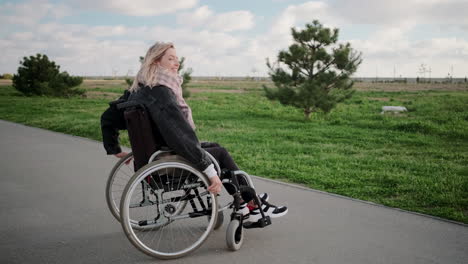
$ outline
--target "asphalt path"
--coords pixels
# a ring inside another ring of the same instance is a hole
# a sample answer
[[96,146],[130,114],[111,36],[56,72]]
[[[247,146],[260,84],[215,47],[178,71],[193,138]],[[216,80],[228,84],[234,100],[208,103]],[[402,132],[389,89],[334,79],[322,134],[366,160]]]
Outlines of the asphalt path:
[[[120,225],[113,217],[107,207],[104,194],[106,178],[116,159],[106,155],[100,142],[29,127],[0,120],[0,164],[1,172],[0,195],[0,263],[142,263],[163,262],[145,255],[132,246],[124,234]],[[336,263],[445,263],[468,263],[468,226],[438,219],[341,197],[296,186],[255,178],[256,189],[270,192],[272,202],[289,205],[290,210],[287,216],[274,220],[272,225],[264,229],[247,230],[243,247],[237,252],[227,251],[225,240],[226,222],[220,230],[213,232],[203,246],[189,256],[167,262],[174,263]]]

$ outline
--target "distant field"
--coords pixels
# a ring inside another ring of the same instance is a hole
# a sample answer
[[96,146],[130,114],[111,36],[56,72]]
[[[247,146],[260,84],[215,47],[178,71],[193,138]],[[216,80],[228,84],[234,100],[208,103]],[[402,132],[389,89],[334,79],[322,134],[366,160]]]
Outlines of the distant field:
[[406,84],[396,83],[379,83],[363,82],[359,82],[355,84],[355,88],[360,91],[425,91],[429,90],[440,91],[468,91],[468,83],[452,83],[454,84],[446,83],[410,83]]
[[[398,83],[383,83],[361,82],[356,82],[354,88],[359,91],[425,91],[429,90],[444,91],[468,91],[468,83],[419,83],[410,83],[406,84]],[[219,80],[199,80],[195,79],[191,81],[190,86],[191,91],[196,92],[202,92],[216,90],[225,90],[225,92],[233,91],[233,93],[245,91],[251,91],[262,90],[262,85],[272,86],[274,84],[270,81],[262,81],[232,80],[227,81]],[[93,91],[102,91],[101,88],[104,88],[108,91],[118,91],[118,89],[123,89],[126,85],[125,81],[120,79],[112,80],[103,80],[85,79],[81,87]],[[6,80],[0,79],[0,85],[11,85],[11,80]]]
[[[302,184],[309,187],[391,206],[433,215],[468,223],[468,86],[464,84],[408,84],[356,83],[357,92],[351,99],[340,105],[328,115],[321,113],[314,114],[311,121],[305,121],[300,110],[266,100],[262,95],[262,84],[272,85],[268,82],[242,81],[209,81],[195,80],[188,85],[192,95],[188,100],[193,110],[198,135],[204,140],[216,141],[227,147],[242,169],[256,175]],[[88,90],[86,98],[63,99],[39,97],[24,97],[9,86],[0,86],[0,118],[70,134],[101,140],[99,118],[106,107],[108,101],[121,95],[126,86],[122,80],[85,80],[81,88]],[[384,105],[404,105],[410,112],[398,115],[380,115],[380,108]],[[128,145],[128,139],[123,132],[122,143]]]

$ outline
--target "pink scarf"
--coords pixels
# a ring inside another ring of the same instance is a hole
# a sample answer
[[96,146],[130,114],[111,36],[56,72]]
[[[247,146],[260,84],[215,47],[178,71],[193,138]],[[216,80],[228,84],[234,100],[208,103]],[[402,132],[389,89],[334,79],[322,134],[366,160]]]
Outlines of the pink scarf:
[[183,82],[183,78],[179,75],[171,72],[163,68],[158,68],[156,75],[157,85],[163,85],[169,87],[174,93],[176,97],[177,102],[184,115],[184,116],[192,128],[195,129],[195,125],[192,117],[192,113],[191,109],[184,99],[182,95],[182,88],[181,86]]

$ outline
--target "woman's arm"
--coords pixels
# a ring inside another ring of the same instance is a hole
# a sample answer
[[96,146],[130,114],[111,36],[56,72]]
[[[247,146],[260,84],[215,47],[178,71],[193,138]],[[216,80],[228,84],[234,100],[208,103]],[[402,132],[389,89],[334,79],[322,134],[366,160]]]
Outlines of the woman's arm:
[[110,103],[110,107],[101,115],[101,127],[103,142],[104,147],[108,155],[114,154],[120,154],[122,151],[119,142],[119,130],[123,130],[126,129],[126,123],[124,118],[123,111],[117,109],[115,102],[120,102],[128,100],[129,92],[125,91],[124,95],[122,96],[116,101]]
[[145,104],[149,112],[154,123],[155,123],[168,147],[172,149],[178,154],[190,161],[199,170],[205,170],[212,162],[201,147],[198,139],[194,131],[185,118],[177,103],[174,93],[168,88],[164,86],[159,86],[151,88],[147,87],[142,88],[142,93],[140,98],[144,98],[146,102]]
[[220,147],[220,144],[213,142],[202,142],[200,143],[202,148],[218,147]]

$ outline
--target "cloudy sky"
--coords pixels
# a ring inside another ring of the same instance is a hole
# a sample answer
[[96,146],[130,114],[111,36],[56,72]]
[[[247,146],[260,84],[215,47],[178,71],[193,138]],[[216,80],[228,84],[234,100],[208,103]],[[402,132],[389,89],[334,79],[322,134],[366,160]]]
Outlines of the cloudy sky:
[[267,74],[265,58],[275,59],[279,50],[287,48],[291,42],[290,27],[300,28],[315,19],[330,27],[340,28],[340,42],[350,42],[352,46],[363,54],[363,61],[355,77],[370,77],[417,76],[421,63],[429,70],[432,77],[444,77],[452,73],[456,77],[466,77],[468,73],[468,0],[330,0],[310,1],[288,0],[240,0],[232,1],[210,0],[96,0],[0,0],[0,73],[15,73],[22,57],[44,52],[65,70],[74,75],[135,75],[139,66],[138,58],[156,41],[171,41],[175,43],[179,57],[184,56],[196,76],[262,76]]

